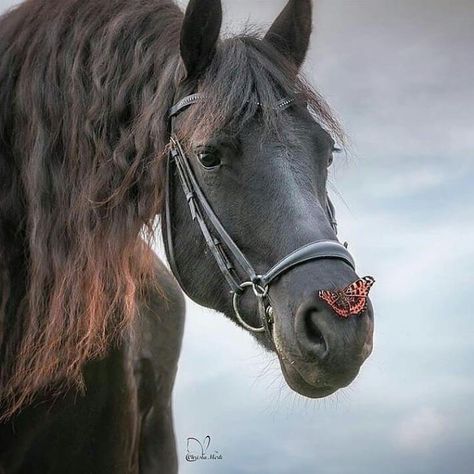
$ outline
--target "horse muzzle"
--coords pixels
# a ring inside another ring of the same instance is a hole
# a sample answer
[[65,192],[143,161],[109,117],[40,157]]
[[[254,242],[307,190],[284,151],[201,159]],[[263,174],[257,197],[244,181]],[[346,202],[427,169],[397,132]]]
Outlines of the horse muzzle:
[[373,309],[369,299],[362,313],[348,318],[340,318],[334,310],[313,292],[311,296],[305,299],[297,308],[293,314],[288,315],[280,311],[277,303],[274,307],[274,324],[272,330],[273,345],[278,356],[284,377],[289,386],[298,393],[309,398],[317,398],[326,397],[341,388],[348,386],[357,376],[362,365],[372,352],[373,344]]

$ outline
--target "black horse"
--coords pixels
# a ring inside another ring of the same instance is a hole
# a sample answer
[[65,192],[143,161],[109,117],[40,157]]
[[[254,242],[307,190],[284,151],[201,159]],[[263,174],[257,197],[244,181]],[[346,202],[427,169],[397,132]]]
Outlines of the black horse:
[[[172,473],[178,470],[170,402],[184,325],[184,301],[178,285],[149,247],[157,217],[161,214],[169,260],[183,290],[196,302],[219,311],[249,330],[263,346],[277,353],[285,379],[296,392],[311,398],[324,397],[352,382],[372,348],[373,317],[370,302],[351,317],[342,317],[321,296],[320,290],[335,290],[349,309],[366,295],[346,296],[340,289],[359,281],[350,255],[336,240],[333,208],[326,191],[327,172],[335,149],[334,138],[343,140],[342,132],[322,98],[298,74],[308,48],[311,29],[311,1],[291,0],[263,38],[251,33],[220,41],[222,13],[220,0],[190,0],[185,14],[170,0],[29,0],[0,17],[0,473]],[[264,275],[278,261],[272,277]]]

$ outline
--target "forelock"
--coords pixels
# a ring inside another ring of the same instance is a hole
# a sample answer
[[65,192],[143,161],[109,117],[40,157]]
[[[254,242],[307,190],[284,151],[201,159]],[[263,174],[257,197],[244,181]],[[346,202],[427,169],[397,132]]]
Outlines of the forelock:
[[201,139],[205,139],[224,129],[233,134],[237,134],[258,114],[260,119],[259,124],[265,132],[278,132],[288,127],[288,116],[274,107],[281,99],[297,97],[306,102],[315,119],[340,143],[344,143],[344,135],[340,126],[327,104],[317,91],[309,85],[303,76],[299,74],[295,67],[280,54],[267,42],[259,38],[259,34],[247,33],[227,39],[219,43],[212,62],[199,83],[198,90],[205,98],[199,106],[191,107],[182,124],[180,133],[185,140],[197,136]]

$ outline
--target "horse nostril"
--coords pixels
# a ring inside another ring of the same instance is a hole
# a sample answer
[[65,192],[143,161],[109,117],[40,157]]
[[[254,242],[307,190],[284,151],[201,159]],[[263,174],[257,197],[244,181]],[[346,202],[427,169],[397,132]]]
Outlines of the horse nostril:
[[325,344],[323,336],[320,330],[313,320],[312,315],[313,317],[313,312],[311,312],[306,315],[305,321],[306,331],[308,338],[316,344]]
[[315,306],[304,309],[300,308],[296,317],[296,328],[297,336],[300,347],[304,354],[320,359],[324,358],[328,352],[328,345],[323,333],[319,320],[320,313]]

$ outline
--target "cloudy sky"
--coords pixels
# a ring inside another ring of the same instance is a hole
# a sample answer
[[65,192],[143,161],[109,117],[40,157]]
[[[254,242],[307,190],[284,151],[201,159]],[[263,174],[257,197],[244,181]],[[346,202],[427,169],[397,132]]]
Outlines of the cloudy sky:
[[[361,474],[420,474],[471,473],[474,465],[474,301],[474,248],[474,133],[472,116],[474,108],[474,2],[468,0],[318,0],[314,19],[315,33],[305,72],[335,108],[352,140],[352,156],[336,163],[331,180],[332,194],[337,205],[342,239],[349,241],[359,264],[360,274],[374,275],[378,281],[372,293],[376,312],[375,351],[352,386],[326,399],[318,401],[304,400],[287,389],[275,360],[260,349],[248,335],[216,314],[189,303],[184,347],[175,393],[175,417],[182,474],[232,474],[236,473]],[[268,25],[284,5],[284,0],[225,0],[226,31],[237,31],[242,21]],[[211,449],[224,455],[221,461],[189,463],[185,461],[186,438],[211,435]],[[0,0],[0,9],[14,2]]]

